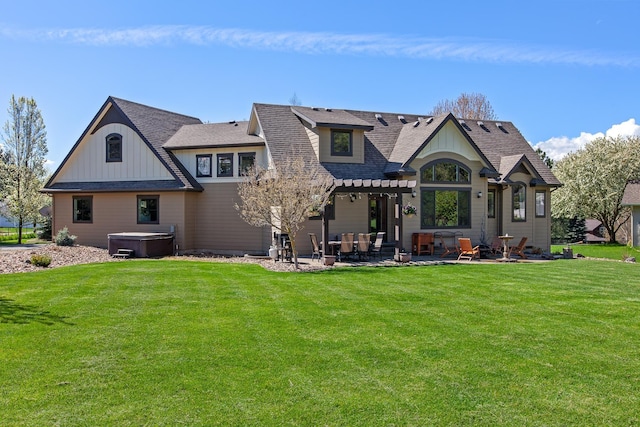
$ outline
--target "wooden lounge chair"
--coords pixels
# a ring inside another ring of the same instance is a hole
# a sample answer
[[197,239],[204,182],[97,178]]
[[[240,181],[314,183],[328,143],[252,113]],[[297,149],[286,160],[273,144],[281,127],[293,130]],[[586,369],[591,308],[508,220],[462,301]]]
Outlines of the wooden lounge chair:
[[523,259],[527,259],[526,255],[524,253],[525,245],[528,239],[527,237],[523,237],[517,246],[513,246],[509,247],[509,256],[510,258],[512,253],[513,253],[520,256]]
[[490,247],[490,253],[494,255],[502,255],[503,251],[503,244],[501,239],[497,236],[495,236],[492,241],[492,243]]
[[307,233],[309,234],[312,246],[312,252],[311,259],[313,262],[314,256],[318,257],[319,262],[322,256],[322,251],[319,246],[316,234],[314,233]]
[[370,235],[366,233],[359,233],[358,236],[357,250],[359,259],[364,259],[368,258],[370,249]]
[[472,247],[471,238],[459,238],[459,253],[458,260],[465,259],[470,261],[477,257],[479,260],[480,254],[479,246]]
[[338,261],[341,261],[343,257],[347,258],[354,254],[354,233],[342,233],[341,242],[340,247],[338,253]]
[[459,254],[459,250],[458,246],[454,243],[453,247],[447,245],[445,240],[443,236],[439,235],[440,239],[442,248],[443,248],[443,252],[440,257],[442,258],[450,254]]

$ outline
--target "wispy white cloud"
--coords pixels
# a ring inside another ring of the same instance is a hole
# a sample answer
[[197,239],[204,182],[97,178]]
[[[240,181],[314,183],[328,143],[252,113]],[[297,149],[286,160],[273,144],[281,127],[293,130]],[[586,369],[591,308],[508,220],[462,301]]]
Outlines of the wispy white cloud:
[[554,137],[533,145],[534,149],[540,148],[551,158],[555,160],[560,160],[567,154],[583,147],[588,143],[593,140],[600,137],[636,136],[640,136],[640,125],[636,123],[635,119],[632,118],[624,122],[612,125],[605,133],[599,132],[594,134],[583,132],[577,137]]
[[181,26],[175,25],[117,29],[83,28],[51,29],[16,29],[0,25],[0,37],[27,40],[35,42],[58,42],[97,46],[132,46],[137,47],[184,44],[197,45],[220,45],[238,48],[258,49],[311,54],[331,54],[389,56],[422,59],[447,59],[480,62],[517,63],[549,63],[597,66],[618,66],[635,67],[640,66],[640,55],[605,53],[597,51],[563,49],[555,47],[539,46],[495,40],[486,40],[443,38],[427,38],[378,34],[342,34],[323,32],[266,32],[238,29],[229,29],[201,26]]

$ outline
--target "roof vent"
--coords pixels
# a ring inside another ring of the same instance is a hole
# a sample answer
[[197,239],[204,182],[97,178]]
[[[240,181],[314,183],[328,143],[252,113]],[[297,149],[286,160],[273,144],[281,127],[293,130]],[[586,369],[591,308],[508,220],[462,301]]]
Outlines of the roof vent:
[[381,120],[382,119],[382,115],[378,113],[377,114],[376,112],[375,117],[377,120]]
[[317,107],[312,107],[312,110],[317,111],[320,109]]
[[496,125],[502,132],[507,133],[508,133],[508,132],[503,125],[503,124],[498,122],[497,124],[496,122]]
[[330,108],[325,108],[325,111],[330,112],[333,110]]
[[429,117],[426,121],[427,124],[429,124],[434,120],[433,117]]
[[459,120],[460,125],[466,130],[469,131],[471,131],[471,129],[466,123],[464,120]]
[[398,120],[403,123],[406,123],[405,117],[402,115],[398,115]]
[[230,124],[237,124],[235,120],[233,120],[231,121],[227,122]]
[[420,120],[416,120],[418,121],[414,122],[413,126],[414,128],[418,126],[419,126],[420,122]]
[[477,121],[478,126],[482,126],[480,127],[484,126],[484,122],[482,121]]

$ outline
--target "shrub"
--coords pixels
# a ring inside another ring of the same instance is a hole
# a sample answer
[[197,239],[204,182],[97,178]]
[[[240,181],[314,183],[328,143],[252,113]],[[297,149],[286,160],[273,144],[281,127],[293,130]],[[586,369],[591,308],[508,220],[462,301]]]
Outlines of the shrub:
[[66,226],[64,228],[58,231],[56,236],[55,241],[58,246],[73,246],[77,237],[78,236],[70,235]]
[[38,255],[39,254],[35,254],[31,256],[31,264],[36,266],[43,267],[48,267],[53,259],[48,255],[44,254]]

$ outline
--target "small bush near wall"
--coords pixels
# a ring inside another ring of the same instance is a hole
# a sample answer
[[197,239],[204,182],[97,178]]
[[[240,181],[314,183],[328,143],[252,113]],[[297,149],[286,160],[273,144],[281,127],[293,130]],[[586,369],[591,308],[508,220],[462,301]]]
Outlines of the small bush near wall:
[[33,254],[30,261],[32,265],[38,266],[41,267],[48,267],[50,264],[52,260],[50,256],[45,254],[37,255],[39,254]]
[[77,237],[78,236],[70,235],[66,226],[63,229],[59,230],[56,236],[55,241],[58,246],[73,246]]

